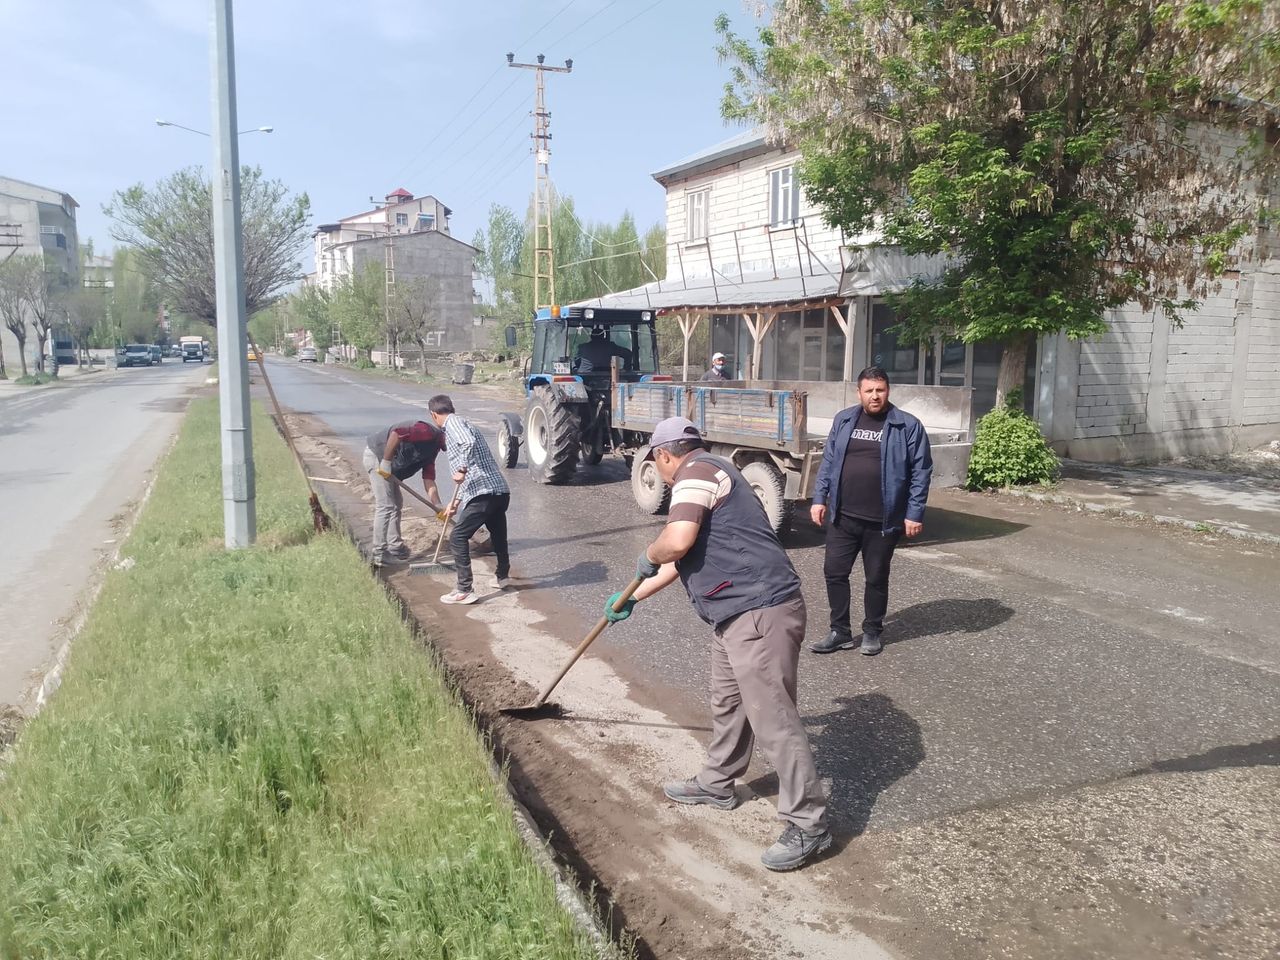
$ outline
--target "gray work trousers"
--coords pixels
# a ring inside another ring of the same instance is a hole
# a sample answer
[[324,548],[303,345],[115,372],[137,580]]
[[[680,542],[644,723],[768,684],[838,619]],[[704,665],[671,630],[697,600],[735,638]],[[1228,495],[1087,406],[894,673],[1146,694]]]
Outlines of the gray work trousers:
[[744,612],[715,631],[711,653],[711,696],[713,726],[706,764],[697,779],[707,789],[721,794],[732,790],[734,782],[746,774],[756,738],[779,777],[778,817],[810,833],[826,829],[826,798],[796,703],[796,678],[801,644],[805,634],[806,614],[803,596],[798,592],[778,605]]
[[403,494],[398,484],[379,475],[377,471],[380,463],[379,458],[366,447],[363,459],[363,465],[369,475],[369,479],[375,502],[372,535],[372,559],[379,562],[389,554],[406,554],[408,550],[401,533],[401,516],[403,504]]

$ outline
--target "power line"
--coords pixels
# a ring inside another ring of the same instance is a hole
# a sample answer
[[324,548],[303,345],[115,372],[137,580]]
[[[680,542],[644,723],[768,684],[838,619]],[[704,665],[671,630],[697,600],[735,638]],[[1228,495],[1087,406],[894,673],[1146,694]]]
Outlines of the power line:
[[547,46],[552,47],[557,46],[573,36],[594,20],[617,4],[620,0],[612,0],[595,13],[590,16],[577,26]]
[[583,52],[590,49],[620,31],[625,27],[668,0],[655,0],[655,2],[620,24],[612,30],[602,35],[595,40],[590,42],[583,48]]
[[539,35],[567,10],[578,2],[578,0],[569,0],[562,8],[525,40],[520,43],[515,45],[517,48],[526,47]]
[[485,182],[486,178],[490,176],[498,167],[508,163],[517,156],[523,157],[527,156],[529,148],[523,137],[515,145],[515,149],[498,158],[497,152],[468,178],[464,181],[460,193],[464,197],[468,197]]
[[508,91],[512,89],[519,80],[518,77],[505,87],[483,108],[475,113],[470,121],[451,141],[450,146],[456,146],[466,135],[497,103]]
[[[496,124],[487,131],[474,145],[474,149],[478,150],[481,145],[486,143],[497,133],[503,130],[516,115],[522,111],[527,112],[525,103],[522,99],[511,112],[506,115]],[[459,151],[448,165],[434,172],[434,177],[439,180],[444,178],[455,169],[462,161],[463,155]],[[513,130],[507,128],[506,132],[509,137]],[[522,133],[521,140],[525,139]]]
[[561,204],[560,209],[567,213],[570,218],[578,228],[581,234],[595,243],[608,248],[616,248],[632,244],[640,244],[641,240],[637,237],[633,239],[615,243],[606,242],[590,233],[582,224],[575,215],[571,207]]

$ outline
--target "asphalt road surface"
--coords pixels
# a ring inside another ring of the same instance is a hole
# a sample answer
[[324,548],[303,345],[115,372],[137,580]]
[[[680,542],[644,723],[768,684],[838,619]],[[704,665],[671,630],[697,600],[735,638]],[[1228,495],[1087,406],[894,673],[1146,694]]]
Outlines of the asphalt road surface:
[[209,370],[167,360],[159,366],[106,371],[26,392],[0,396],[0,562],[0,706],[24,704],[36,683],[52,662],[98,564],[113,551],[119,535],[116,521],[143,492],[151,471],[181,419],[189,392],[203,382]]
[[[1280,554],[1227,538],[1182,534],[1028,503],[941,490],[932,493],[923,537],[895,557],[883,655],[802,655],[799,702],[822,775],[832,782],[832,820],[839,835],[865,837],[859,856],[878,849],[895,876],[943,927],[963,932],[980,956],[988,932],[1014,930],[1029,944],[1057,925],[1059,944],[1010,956],[1130,956],[1143,938],[1131,929],[1176,918],[1177,930],[1204,928],[1204,943],[1181,939],[1191,955],[1260,956],[1277,935],[1275,913],[1265,905],[1280,871],[1273,805],[1269,832],[1264,811],[1280,762],[1280,600],[1274,578]],[[528,584],[517,603],[534,605],[572,642],[594,623],[607,596],[630,581],[638,555],[663,523],[637,510],[621,459],[580,470],[571,486],[542,486],[528,479],[524,452],[510,479],[513,574]],[[707,634],[678,585],[639,607],[631,620],[608,630],[593,650],[673,717],[706,719]],[[367,434],[392,422],[426,416],[425,400],[438,390],[347,370],[272,361],[273,382],[283,404],[324,423],[327,442],[358,464]],[[785,543],[804,585],[811,644],[827,631],[820,534],[801,517]],[[497,389],[444,388],[493,444],[500,410],[521,410],[517,396],[500,400]],[[1069,914],[1039,915],[1036,911],[1074,903],[1113,924],[1078,934]],[[1171,905],[1164,914],[1126,914],[1138,897],[1116,896],[1134,876],[1142,879],[1142,902]],[[1225,929],[1239,929],[1234,943],[1221,940]]]

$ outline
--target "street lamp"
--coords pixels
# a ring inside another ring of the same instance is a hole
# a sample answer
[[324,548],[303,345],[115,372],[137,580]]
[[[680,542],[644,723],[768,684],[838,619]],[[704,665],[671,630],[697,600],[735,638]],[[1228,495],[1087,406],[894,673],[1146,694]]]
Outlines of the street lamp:
[[[208,133],[178,123],[157,118],[155,121],[156,125],[162,127],[174,127],[188,131],[202,136],[209,137]],[[260,126],[255,128],[239,131],[237,135],[243,135],[256,132],[266,133],[268,134],[273,132],[274,126]]]

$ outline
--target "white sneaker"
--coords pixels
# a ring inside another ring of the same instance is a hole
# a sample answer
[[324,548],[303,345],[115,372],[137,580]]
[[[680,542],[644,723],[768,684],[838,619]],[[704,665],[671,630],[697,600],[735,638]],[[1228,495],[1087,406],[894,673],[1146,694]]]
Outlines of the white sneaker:
[[514,586],[514,579],[510,576],[497,578],[497,586],[501,589],[505,589]]
[[471,604],[477,601],[478,597],[473,591],[464,593],[455,590],[441,597],[441,602],[447,604]]

